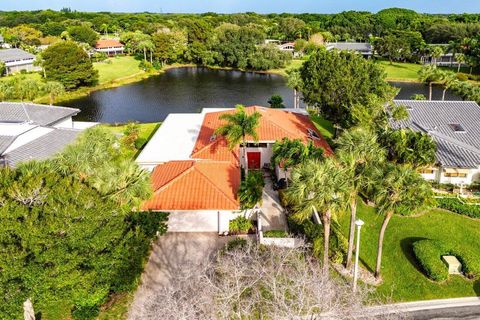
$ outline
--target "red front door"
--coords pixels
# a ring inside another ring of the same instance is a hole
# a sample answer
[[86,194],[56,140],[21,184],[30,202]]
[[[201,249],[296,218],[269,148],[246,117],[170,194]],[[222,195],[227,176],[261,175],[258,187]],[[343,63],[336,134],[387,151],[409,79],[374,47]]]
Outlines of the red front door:
[[259,152],[247,152],[248,166],[249,169],[260,169],[261,153]]

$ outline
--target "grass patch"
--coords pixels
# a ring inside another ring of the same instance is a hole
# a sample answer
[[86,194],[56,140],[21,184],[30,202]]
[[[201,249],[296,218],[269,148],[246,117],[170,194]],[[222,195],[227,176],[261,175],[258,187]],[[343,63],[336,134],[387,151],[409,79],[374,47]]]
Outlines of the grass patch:
[[[131,157],[136,158],[143,148],[160,126],[161,122],[156,123],[138,123],[139,130],[138,137],[137,141],[141,143],[136,143],[136,149],[130,149],[124,148],[124,153],[126,157]],[[110,124],[101,124],[106,128],[114,134],[119,135],[123,135],[124,132],[128,124],[122,124],[118,125]]]
[[129,307],[132,302],[134,297],[133,293],[119,293],[121,294],[116,294],[110,297],[109,301],[101,307],[101,310],[97,320],[122,320],[127,319],[127,315]]
[[306,61],[303,59],[293,59],[288,65],[283,68],[275,69],[271,69],[266,72],[271,73],[273,73],[281,75],[286,77],[287,75],[287,71],[293,69],[300,68],[303,64]]
[[328,142],[330,143],[334,137],[335,130],[332,122],[323,118],[322,116],[314,114],[313,113],[310,117],[310,118],[316,127]]
[[[406,301],[473,296],[480,296],[480,280],[469,280],[461,276],[451,276],[447,281],[440,283],[435,283],[427,278],[418,264],[413,252],[413,242],[425,239],[438,239],[451,246],[456,246],[476,253],[480,247],[480,221],[464,217],[453,213],[438,209],[433,209],[420,216],[414,217],[393,217],[390,222],[385,235],[382,266],[382,275],[384,282],[378,289],[379,293],[396,301]],[[366,269],[373,270],[375,266],[378,236],[382,221],[382,217],[376,214],[376,210],[361,203],[358,209],[358,217],[366,222],[362,230],[360,257],[361,262]],[[339,218],[343,234],[348,234],[349,216],[347,214]]]
[[139,69],[139,64],[140,62],[131,56],[119,56],[117,57],[110,58],[103,62],[96,62],[93,64],[95,69],[99,71],[99,84],[101,85],[119,79],[133,76],[145,72]]
[[380,60],[376,62],[384,68],[387,74],[387,81],[402,81],[415,82],[419,82],[418,77],[418,72],[422,67],[420,64],[395,62],[391,65],[389,61]]

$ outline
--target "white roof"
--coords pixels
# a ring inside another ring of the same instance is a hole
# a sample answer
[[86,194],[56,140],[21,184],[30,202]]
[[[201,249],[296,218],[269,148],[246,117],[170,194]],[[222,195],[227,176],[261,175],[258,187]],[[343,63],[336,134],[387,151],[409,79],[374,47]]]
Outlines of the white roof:
[[204,113],[199,114],[169,114],[160,127],[144,148],[135,161],[145,167],[150,167],[155,165],[173,160],[189,160],[195,144],[204,118]]

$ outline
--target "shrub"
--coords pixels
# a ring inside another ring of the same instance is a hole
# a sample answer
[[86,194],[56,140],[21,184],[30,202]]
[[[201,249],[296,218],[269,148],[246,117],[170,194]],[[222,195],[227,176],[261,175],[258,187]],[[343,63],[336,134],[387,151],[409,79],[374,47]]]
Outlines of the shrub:
[[229,222],[229,229],[230,233],[237,234],[246,233],[254,227],[252,221],[248,219],[243,216],[239,216]]
[[473,252],[469,250],[437,240],[431,240],[427,239],[418,241],[413,244],[413,249],[415,256],[421,267],[429,278],[435,281],[442,281],[448,279],[448,269],[442,260],[441,256],[450,255],[454,256],[462,263],[462,272],[469,278],[474,278],[480,275],[480,258]]
[[468,79],[468,75],[464,73],[457,73],[456,75],[458,80],[464,82],[462,81],[467,81]]
[[227,243],[225,249],[228,251],[232,251],[241,248],[245,248],[247,244],[247,240],[242,238],[235,238]]
[[455,213],[468,216],[474,218],[480,218],[480,206],[476,205],[471,205],[462,203],[459,199],[455,198],[437,198],[437,207],[445,209],[451,211]]
[[289,235],[287,231],[281,230],[268,230],[263,233],[264,237],[271,238],[285,238],[289,237]]
[[264,185],[265,185],[262,171],[249,171],[248,174],[244,180],[242,180],[239,190],[239,197],[242,209],[249,209],[254,208],[256,204],[261,202],[262,198]]
[[429,278],[435,281],[442,281],[448,279],[448,269],[445,265],[441,259],[442,252],[445,252],[446,250],[443,243],[439,241],[435,240],[422,240],[414,243],[413,245],[413,249],[415,256],[419,263],[421,267]]

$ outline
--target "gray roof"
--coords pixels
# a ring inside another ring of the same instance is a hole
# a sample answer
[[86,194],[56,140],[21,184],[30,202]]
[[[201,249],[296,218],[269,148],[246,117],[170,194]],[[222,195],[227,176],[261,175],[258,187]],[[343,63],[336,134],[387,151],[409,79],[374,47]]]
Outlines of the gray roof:
[[0,105],[0,122],[29,122],[41,126],[48,126],[68,117],[74,116],[81,110],[72,108],[53,106],[42,105],[29,103],[1,102]]
[[3,155],[8,166],[14,167],[20,162],[32,160],[44,160],[63,150],[69,143],[73,142],[81,131],[82,130],[64,129],[56,129],[34,140],[11,151]]
[[14,48],[10,49],[4,49],[0,50],[0,60],[4,62],[9,62],[17,60],[28,60],[35,59],[35,55],[32,54],[20,49]]
[[[426,101],[404,100],[395,100],[394,104],[406,106],[410,116],[408,120],[390,122],[393,128],[410,128],[416,131],[421,131],[429,133],[437,144],[437,162],[444,167],[475,168],[480,167],[480,107],[476,102],[468,101]],[[460,125],[464,131],[459,132],[453,129],[452,125]]]
[[372,45],[370,43],[360,42],[337,42],[333,43],[329,43],[326,45],[328,49],[348,50],[361,52],[364,53],[371,53],[372,49]]
[[0,156],[6,150],[15,139],[17,137],[13,136],[6,136],[0,135]]

